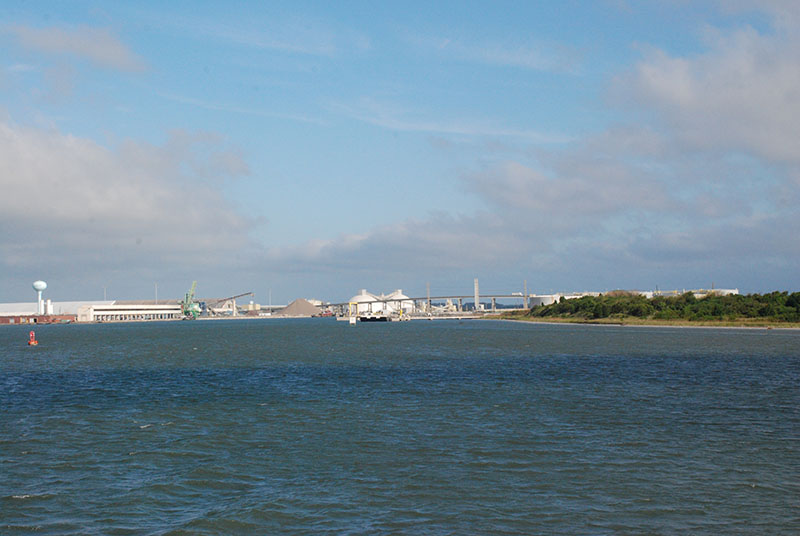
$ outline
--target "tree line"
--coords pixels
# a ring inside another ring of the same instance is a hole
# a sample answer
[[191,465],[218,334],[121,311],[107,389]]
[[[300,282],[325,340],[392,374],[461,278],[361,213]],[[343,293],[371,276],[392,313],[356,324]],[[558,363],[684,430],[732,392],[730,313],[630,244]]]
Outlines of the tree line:
[[721,296],[713,294],[700,298],[689,292],[676,296],[656,296],[651,299],[634,293],[610,294],[569,299],[562,297],[559,301],[549,305],[534,306],[527,314],[534,317],[551,317],[593,319],[633,317],[645,319],[665,320],[701,321],[755,319],[779,322],[800,322],[800,292],[789,293],[776,291],[766,294],[730,295]]

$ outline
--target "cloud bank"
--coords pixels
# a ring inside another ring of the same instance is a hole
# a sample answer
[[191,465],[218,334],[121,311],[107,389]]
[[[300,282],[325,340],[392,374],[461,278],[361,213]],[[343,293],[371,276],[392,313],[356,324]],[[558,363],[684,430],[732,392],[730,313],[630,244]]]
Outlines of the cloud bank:
[[[640,62],[614,79],[610,97],[627,120],[554,149],[531,148],[532,158],[491,160],[461,174],[461,186],[482,200],[486,209],[479,214],[453,216],[433,215],[428,220],[403,222],[320,244],[271,253],[284,267],[298,263],[329,265],[345,258],[347,271],[368,265],[403,281],[403,266],[413,266],[414,272],[462,277],[467,287],[472,275],[503,273],[562,289],[673,286],[738,286],[744,278],[759,282],[750,291],[796,287],[795,270],[800,260],[800,211],[800,78],[798,19],[776,18],[769,32],[747,27],[704,30],[705,50],[697,55],[673,55],[661,49],[645,49]],[[776,1],[769,9],[785,14],[788,5]],[[373,122],[392,129],[398,126],[385,118]]]
[[51,130],[23,127],[5,122],[0,124],[0,227],[0,266],[6,277],[61,277],[72,272],[79,286],[84,280],[98,287],[113,280],[120,293],[140,285],[143,277],[148,288],[159,276],[165,287],[169,278],[191,278],[193,273],[226,264],[233,270],[252,245],[247,237],[253,221],[240,215],[221,193],[220,184],[249,172],[239,153],[226,147],[223,141],[212,135],[175,131],[162,147],[127,140],[115,149],[108,149],[89,140]]

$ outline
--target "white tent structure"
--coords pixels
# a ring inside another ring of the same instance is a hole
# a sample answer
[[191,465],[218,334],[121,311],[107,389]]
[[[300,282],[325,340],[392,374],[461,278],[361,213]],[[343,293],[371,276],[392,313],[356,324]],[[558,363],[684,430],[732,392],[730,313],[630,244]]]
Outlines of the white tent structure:
[[365,289],[361,289],[358,294],[349,299],[351,314],[362,315],[374,315],[383,314],[387,315],[408,314],[412,313],[415,307],[414,302],[399,289],[398,289],[387,295],[385,294],[376,295],[369,292]]
[[389,300],[385,302],[387,312],[407,314],[414,312],[414,302],[407,296],[403,293],[401,289],[398,289],[386,296],[382,296],[382,299]]
[[349,299],[352,313],[357,315],[368,314],[373,314],[383,312],[384,304],[380,302],[378,296],[368,292],[366,289],[361,289],[358,294]]

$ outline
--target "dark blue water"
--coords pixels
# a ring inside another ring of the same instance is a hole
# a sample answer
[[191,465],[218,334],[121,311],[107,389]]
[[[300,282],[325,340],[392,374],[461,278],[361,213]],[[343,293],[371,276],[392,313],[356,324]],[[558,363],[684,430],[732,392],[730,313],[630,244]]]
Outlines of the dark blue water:
[[352,326],[330,320],[244,320],[140,324],[39,326],[39,347],[26,347],[27,329],[17,326],[0,327],[0,534],[799,534],[800,523],[800,331],[683,329],[534,325],[481,321],[414,322]]

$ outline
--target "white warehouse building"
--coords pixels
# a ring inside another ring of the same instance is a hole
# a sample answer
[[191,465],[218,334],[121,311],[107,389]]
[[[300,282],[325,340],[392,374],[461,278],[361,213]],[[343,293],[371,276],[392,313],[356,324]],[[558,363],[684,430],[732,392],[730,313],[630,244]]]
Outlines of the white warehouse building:
[[98,303],[83,305],[77,309],[77,322],[110,322],[156,320],[178,320],[183,317],[181,305],[177,303],[156,304],[144,302],[126,301],[117,301],[103,304]]
[[399,289],[387,295],[385,294],[377,295],[370,293],[364,288],[358,294],[352,297],[349,301],[352,314],[361,315],[371,315],[382,314],[386,315],[403,314],[411,314],[416,309],[413,301]]

